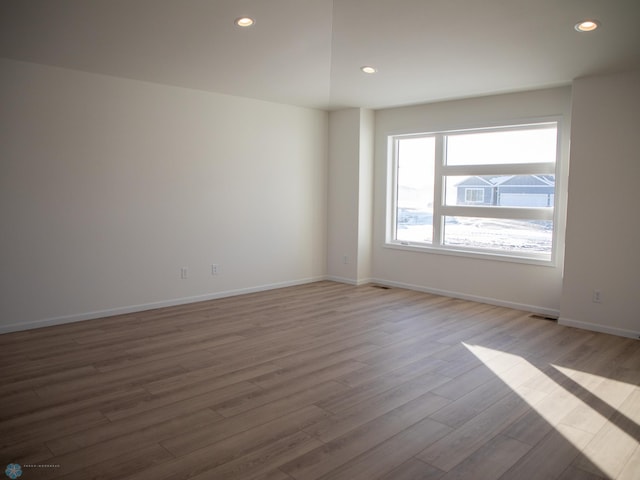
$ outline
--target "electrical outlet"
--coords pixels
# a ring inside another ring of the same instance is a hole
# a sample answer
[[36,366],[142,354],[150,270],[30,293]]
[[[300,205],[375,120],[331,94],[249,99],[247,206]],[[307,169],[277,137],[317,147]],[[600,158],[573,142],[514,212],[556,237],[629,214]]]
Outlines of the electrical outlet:
[[344,255],[343,258],[343,264],[345,264],[345,265],[349,263],[349,259],[347,255]]
[[602,295],[601,291],[597,290],[593,290],[592,297],[592,302],[595,303],[602,303]]
[[180,278],[183,279],[183,280],[188,278],[188,271],[187,267],[181,267],[180,272]]
[[217,264],[211,264],[211,275],[213,275],[214,276],[219,274],[219,265]]

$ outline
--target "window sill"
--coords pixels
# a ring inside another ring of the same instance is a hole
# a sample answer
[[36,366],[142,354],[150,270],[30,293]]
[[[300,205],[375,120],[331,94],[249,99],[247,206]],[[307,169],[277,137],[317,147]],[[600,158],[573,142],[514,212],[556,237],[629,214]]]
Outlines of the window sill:
[[508,254],[503,254],[491,251],[489,252],[455,248],[449,247],[444,248],[418,244],[408,244],[392,242],[388,242],[384,244],[384,248],[396,250],[442,255],[471,258],[475,259],[533,265],[548,267],[556,267],[555,259],[548,259]]

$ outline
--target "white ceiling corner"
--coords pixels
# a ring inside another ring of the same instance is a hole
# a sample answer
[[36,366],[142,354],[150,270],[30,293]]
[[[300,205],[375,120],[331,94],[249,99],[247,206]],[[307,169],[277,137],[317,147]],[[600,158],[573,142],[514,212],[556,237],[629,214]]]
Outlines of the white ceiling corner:
[[[640,1],[634,0],[216,0],[0,0],[0,57],[134,79],[308,107],[330,109],[353,107],[379,108],[569,84],[575,77],[640,68]],[[580,34],[572,28],[576,21],[593,17],[603,24],[598,31]],[[232,21],[245,14],[256,19],[255,26],[240,30]],[[374,65],[379,71],[374,75],[362,74],[361,65]]]

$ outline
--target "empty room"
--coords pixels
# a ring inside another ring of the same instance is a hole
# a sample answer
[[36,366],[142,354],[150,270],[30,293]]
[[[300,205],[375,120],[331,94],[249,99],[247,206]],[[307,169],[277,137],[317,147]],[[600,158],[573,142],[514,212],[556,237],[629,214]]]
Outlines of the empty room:
[[532,480],[640,479],[640,143],[640,2],[623,0],[0,0],[0,476],[13,479],[248,480]]

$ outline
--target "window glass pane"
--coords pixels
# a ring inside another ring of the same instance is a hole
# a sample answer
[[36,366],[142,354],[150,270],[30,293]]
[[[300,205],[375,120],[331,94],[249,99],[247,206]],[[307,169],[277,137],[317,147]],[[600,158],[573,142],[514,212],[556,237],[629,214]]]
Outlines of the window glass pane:
[[396,240],[400,241],[432,243],[434,187],[435,137],[399,138],[398,140],[397,187]]
[[445,176],[445,204],[449,206],[470,206],[523,207],[554,207],[555,193],[555,175],[538,174],[534,175],[487,175],[465,176]]
[[459,217],[446,216],[444,224],[444,244],[448,246],[477,249],[487,249],[501,251],[507,253],[534,254],[543,255],[546,259],[551,259],[553,225],[553,221],[541,220],[526,220],[487,218]]
[[447,144],[446,165],[452,165],[509,164],[540,163],[556,162],[556,155],[557,127],[553,124],[546,128],[537,128],[497,131],[479,132],[464,134],[447,134],[446,139]]

